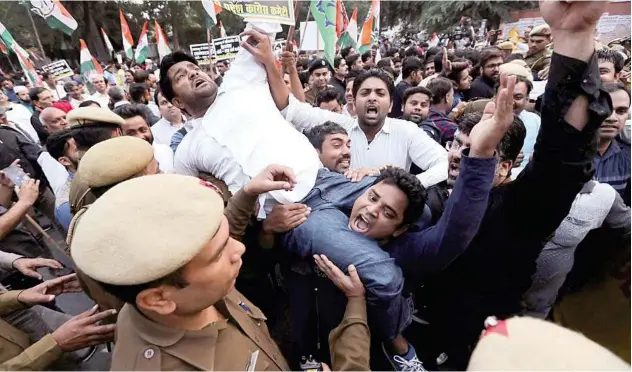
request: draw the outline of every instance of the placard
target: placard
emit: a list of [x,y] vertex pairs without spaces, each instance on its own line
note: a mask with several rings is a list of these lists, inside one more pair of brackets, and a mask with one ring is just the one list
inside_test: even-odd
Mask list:
[[[212,57],[215,62],[235,58],[240,47],[240,40],[239,36],[230,36],[230,37],[214,39],[211,46],[214,50]],[[210,64],[208,47],[208,43],[204,43],[202,44],[196,44],[190,45],[190,50],[193,57],[202,65]]]
[[59,80],[68,77],[73,76],[73,71],[69,66],[66,60],[61,60],[42,66],[42,70],[46,72],[51,74],[55,80]]
[[220,2],[221,6],[225,9],[233,13],[242,17],[248,21],[256,21],[278,23],[290,25],[295,25],[293,2],[292,0],[264,0],[260,1],[246,0],[240,1],[224,1]]

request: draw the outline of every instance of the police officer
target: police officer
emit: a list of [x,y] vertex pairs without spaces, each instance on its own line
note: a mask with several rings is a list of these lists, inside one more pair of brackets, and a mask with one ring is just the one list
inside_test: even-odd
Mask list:
[[333,86],[328,84],[331,76],[331,71],[329,65],[325,59],[316,59],[311,64],[308,71],[310,84],[309,88],[305,92],[305,96],[306,102],[314,106],[316,101],[318,94],[328,88],[333,88]]
[[[534,78],[537,80],[545,80],[548,76],[548,68],[550,63],[551,53],[547,50],[547,46],[551,43],[551,28],[546,24],[542,24],[534,27],[529,34],[529,44],[528,42],[529,49],[525,56],[525,61],[531,69],[534,74]],[[544,70],[547,73],[539,73]]]
[[[71,250],[74,261],[85,274],[102,283],[109,292],[126,302],[118,317],[116,342],[113,354],[112,370],[289,370],[289,366],[269,334],[263,313],[234,288],[245,247],[230,236],[228,222],[223,212],[223,201],[216,188],[196,178],[177,175],[156,175],[136,178],[122,183],[109,190],[84,213],[74,232]],[[341,332],[334,335],[336,347],[343,360],[350,350],[357,350],[357,339],[349,334],[361,327],[367,339],[359,353],[368,359],[368,332],[363,298],[356,297],[348,306]],[[266,187],[253,187],[246,190],[249,194],[263,193],[272,185],[277,188],[290,188],[294,176],[285,169],[268,169],[269,173],[264,177]],[[282,176],[290,181],[273,181]],[[339,361],[341,365],[359,367]]]

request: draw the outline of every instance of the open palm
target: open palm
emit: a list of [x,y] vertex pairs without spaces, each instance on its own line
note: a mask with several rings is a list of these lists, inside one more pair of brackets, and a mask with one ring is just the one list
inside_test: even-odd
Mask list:
[[608,1],[560,1],[540,0],[539,4],[541,14],[545,22],[554,30],[572,32],[576,32],[591,29],[595,25],[606,8]]

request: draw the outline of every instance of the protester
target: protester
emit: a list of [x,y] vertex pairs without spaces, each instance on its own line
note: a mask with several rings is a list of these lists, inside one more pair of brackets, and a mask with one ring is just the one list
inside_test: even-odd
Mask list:
[[331,122],[328,122],[314,127],[305,133],[310,142],[318,152],[320,160],[324,167],[332,171],[340,173],[344,173],[349,170],[351,154],[350,150],[351,142],[346,130],[338,124]]
[[456,128],[456,124],[448,115],[452,109],[454,97],[454,89],[451,81],[442,77],[436,77],[428,84],[427,89],[431,92],[432,98],[430,107],[427,119],[422,122],[420,126],[428,135],[438,143],[445,147],[448,141],[452,141]]
[[329,83],[343,98],[343,103],[347,103],[344,99],[346,88],[345,84],[345,80],[347,76],[349,71],[346,62],[343,57],[339,56],[334,59],[334,73],[330,80],[329,79]]
[[14,83],[11,79],[7,78],[2,78],[0,81],[0,85],[2,86],[4,95],[7,96],[9,101],[15,103],[19,103],[19,100],[14,90]]
[[358,73],[363,70],[364,65],[360,55],[356,54],[350,54],[349,56],[345,58],[349,71],[354,71]]
[[[153,112],[149,107],[148,104],[152,99],[150,89],[147,84],[143,83],[132,83],[129,89],[130,103],[135,104],[144,112],[148,122],[151,127],[160,119]],[[145,71],[141,71],[142,73],[146,73]]]
[[32,114],[33,112],[33,108],[30,100],[29,93],[29,89],[24,86],[15,86],[14,90],[19,100],[19,103],[23,106]]
[[7,96],[2,92],[0,92],[0,107],[5,109],[5,114],[8,121],[8,124],[21,133],[29,140],[36,144],[41,143],[38,135],[30,120],[32,115],[29,110],[24,107],[23,105],[9,101]]
[[430,103],[433,96],[432,92],[428,89],[420,86],[407,89],[404,93],[403,98],[403,112],[401,118],[419,125],[429,117]]
[[624,58],[622,57],[620,53],[613,50],[601,49],[597,51],[601,81],[604,83],[613,83],[618,81],[624,66],[625,62]]
[[516,86],[514,90],[514,113],[521,119],[525,126],[526,130],[526,135],[521,152],[523,159],[518,167],[512,169],[512,176],[515,178],[523,171],[530,161],[541,125],[541,120],[540,116],[527,110],[531,90],[533,89],[533,85],[530,80],[522,76],[517,76]]
[[499,68],[504,62],[502,53],[500,49],[496,47],[488,47],[481,52],[480,70],[481,74],[472,82],[469,97],[473,98],[492,98],[494,95],[495,89],[494,89],[499,77],[500,72]]
[[110,100],[110,98],[107,93],[107,89],[108,89],[107,85],[103,76],[97,74],[90,77],[90,81],[96,92],[90,96],[90,99],[99,103],[100,107],[107,108]]
[[346,103],[343,109],[344,114],[353,118],[357,118],[357,115],[355,105],[355,101],[353,95],[353,85],[354,81],[357,76],[357,74],[353,72],[349,72],[345,81],[346,88],[345,93]]
[[161,94],[159,89],[157,89],[154,95],[154,100],[157,106],[159,107],[162,118],[150,128],[154,137],[154,143],[158,144],[171,145],[171,139],[177,131],[184,127],[185,120],[184,119],[181,110],[176,107],[172,104]]
[[30,119],[31,124],[37,133],[40,143],[45,143],[48,135],[43,126],[39,118],[39,116],[44,109],[53,106],[53,95],[49,90],[42,88],[38,87],[30,89],[29,94],[32,103],[34,108],[34,112]]
[[333,88],[329,88],[319,93],[317,97],[316,96],[315,106],[324,110],[330,111],[336,113],[341,114],[343,110],[343,105],[342,96]]
[[112,110],[118,107],[126,104],[130,104],[130,102],[126,100],[126,93],[122,88],[118,87],[111,87],[107,90],[110,101],[108,107]]
[[80,103],[86,99],[84,95],[82,86],[75,82],[71,81],[64,84],[64,89],[68,95],[68,100],[73,108],[74,109],[78,108]]
[[40,114],[39,119],[43,126],[45,131],[49,135],[65,130],[69,128],[68,123],[66,119],[66,113],[63,111],[53,107],[49,107],[44,109]]
[[46,147],[51,157],[58,162],[65,168],[66,172],[65,176],[54,177],[51,175],[47,175],[50,181],[55,197],[55,218],[59,224],[63,227],[66,232],[68,231],[72,217],[70,210],[69,197],[71,183],[74,176],[77,171],[79,160],[78,150],[70,131],[67,129],[54,132],[47,138]]
[[392,101],[393,101],[393,105],[388,115],[389,117],[398,118],[402,116],[403,106],[403,96],[405,91],[410,88],[419,84],[422,79],[422,70],[423,66],[420,60],[415,57],[409,57],[404,60],[404,63],[402,69],[402,79],[395,88]]
[[472,79],[469,73],[469,67],[467,62],[455,62],[451,64],[450,70],[447,74],[444,70],[441,75],[451,81],[453,85],[454,96],[453,101],[453,108],[458,106],[462,101],[464,104],[466,96],[470,93],[469,91],[471,87]]

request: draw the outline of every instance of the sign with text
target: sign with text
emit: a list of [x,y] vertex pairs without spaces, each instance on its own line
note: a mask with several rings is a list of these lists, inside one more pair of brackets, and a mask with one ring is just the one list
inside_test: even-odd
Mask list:
[[42,66],[42,71],[49,73],[53,76],[55,80],[59,80],[68,77],[73,76],[73,71],[69,66],[66,60],[61,60]]
[[264,0],[260,1],[246,0],[240,1],[222,1],[221,6],[225,9],[233,13],[242,17],[248,21],[257,21],[279,23],[290,25],[295,25],[294,11],[293,4],[293,0]]
[[[215,61],[231,59],[235,58],[240,47],[240,40],[239,36],[230,36],[230,37],[214,39],[211,48],[215,47],[211,57]],[[208,43],[201,44],[196,44],[190,45],[190,51],[194,58],[202,65],[210,64]]]

